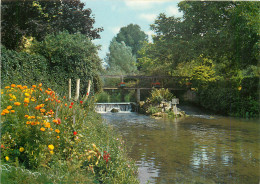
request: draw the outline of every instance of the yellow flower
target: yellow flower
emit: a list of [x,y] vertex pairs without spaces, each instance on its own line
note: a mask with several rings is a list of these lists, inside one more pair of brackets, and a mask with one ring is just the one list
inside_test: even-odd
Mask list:
[[28,115],[23,116],[26,118],[27,118],[30,116]]
[[60,130],[59,129],[55,129],[56,134],[57,133],[60,133]]
[[61,136],[57,136],[57,139],[61,138],[59,137]]
[[24,98],[24,103],[29,103],[29,98]]
[[31,122],[29,121],[27,121],[26,124],[31,124]]
[[44,109],[40,109],[40,112],[44,113],[46,110]]
[[242,90],[242,86],[239,86],[238,89],[240,92]]
[[14,105],[18,106],[22,104],[19,102],[14,102]]
[[42,104],[38,105],[42,108],[44,107],[44,104]]
[[32,96],[31,101],[35,102],[37,100],[33,97]]
[[51,144],[49,146],[48,144],[48,148],[51,150],[54,150],[54,146]]
[[12,109],[12,106],[7,106],[8,111],[9,110]]
[[20,152],[23,152],[24,150],[23,146],[22,148],[21,146],[19,149]]
[[48,122],[44,123],[44,124],[46,128],[50,128],[51,127],[49,122]]
[[25,93],[25,96],[29,97],[31,95],[29,93]]
[[6,86],[5,89],[9,89],[10,87],[11,86]]
[[7,162],[9,159],[9,157],[7,156],[5,158]]
[[52,151],[50,151],[50,154],[53,155],[55,153]]
[[17,86],[15,84],[11,84],[11,87],[15,88],[13,87]]
[[40,129],[41,131],[45,131],[45,128],[41,127]]
[[2,112],[1,115],[5,115],[6,114]]

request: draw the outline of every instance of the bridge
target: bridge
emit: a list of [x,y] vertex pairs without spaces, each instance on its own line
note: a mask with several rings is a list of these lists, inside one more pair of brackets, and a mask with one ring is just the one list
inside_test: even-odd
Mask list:
[[[103,86],[103,90],[135,90],[136,92],[136,96],[137,102],[140,102],[140,96],[141,90],[151,90],[155,88],[159,89],[162,88],[166,88],[173,91],[180,91],[180,90],[184,91],[189,89],[190,79],[189,77],[171,76],[154,76],[134,75],[101,75],[99,76],[105,80],[113,78],[118,79],[120,80],[114,81],[113,85],[107,86]],[[133,81],[134,79],[134,82],[124,83],[126,82],[123,82],[128,80]]]

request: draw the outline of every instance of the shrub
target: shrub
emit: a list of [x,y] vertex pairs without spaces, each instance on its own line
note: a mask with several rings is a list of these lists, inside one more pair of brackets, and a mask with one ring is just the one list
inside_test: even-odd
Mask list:
[[174,96],[173,95],[168,89],[160,88],[162,89],[158,89],[152,90],[150,99],[153,104],[158,104],[162,101],[164,100],[169,101],[171,101]]

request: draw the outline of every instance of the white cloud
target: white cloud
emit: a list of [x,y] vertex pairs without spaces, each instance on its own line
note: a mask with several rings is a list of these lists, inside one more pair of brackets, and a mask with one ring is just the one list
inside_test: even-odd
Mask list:
[[167,6],[166,13],[169,17],[170,16],[180,17],[184,14],[181,12],[180,13],[177,6],[169,6],[168,8]]
[[117,26],[115,27],[110,27],[109,30],[115,34],[119,33],[120,29],[122,26]]
[[158,14],[147,14],[143,13],[139,15],[139,18],[147,20],[147,21],[152,22],[156,19],[157,15]]
[[151,42],[152,42],[152,35],[155,35],[154,31],[150,30],[145,32],[148,36],[148,41]]
[[140,10],[149,9],[153,7],[154,5],[163,3],[171,0],[125,0],[125,2],[126,6],[127,6],[134,9]]

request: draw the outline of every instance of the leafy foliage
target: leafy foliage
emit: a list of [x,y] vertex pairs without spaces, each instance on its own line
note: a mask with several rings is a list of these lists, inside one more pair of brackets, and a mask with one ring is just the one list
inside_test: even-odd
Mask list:
[[83,34],[92,39],[100,38],[99,32],[103,30],[102,28],[94,28],[95,19],[91,15],[91,9],[84,9],[85,4],[78,0],[62,0],[60,1],[6,1],[2,2],[1,6],[2,10],[1,12],[2,16],[2,31],[1,29],[2,43],[9,49],[19,49],[20,46],[22,46],[22,41],[24,36],[28,37],[31,36],[35,38],[39,41],[43,40],[47,34],[56,33],[67,30],[71,34],[80,32],[79,33]]
[[170,101],[172,100],[173,96],[172,92],[171,94],[170,91],[167,89],[162,88],[160,89],[156,89],[151,92],[150,99],[153,104],[158,104],[162,102],[163,100]]
[[120,43],[119,43],[114,39],[113,39],[109,47],[109,54],[107,55],[106,62],[107,62],[109,66],[108,69],[108,73],[116,74],[119,75],[128,74],[132,74],[137,71],[136,62],[136,60],[134,56],[132,55],[131,48],[125,45],[124,42]]
[[[78,78],[81,79],[81,89],[85,90],[87,86],[89,79],[96,82],[100,81],[97,72],[101,70],[101,61],[98,56],[97,52],[98,48],[88,39],[84,35],[80,34],[70,34],[67,32],[63,32],[56,35],[52,34],[47,36],[42,42],[35,42],[32,47],[31,50],[35,53],[39,54],[45,57],[48,62],[48,74],[53,78],[51,79],[66,89],[68,84],[68,80],[70,77],[73,81]],[[97,92],[100,88],[96,88]],[[98,85],[95,86],[98,87]]]
[[115,38],[117,42],[122,43],[120,42],[124,42],[126,45],[127,46],[131,47],[132,51],[132,55],[138,57],[138,50],[142,47],[142,43],[145,41],[148,41],[148,37],[141,29],[139,25],[135,24],[130,24],[125,27],[122,27],[119,32]]

